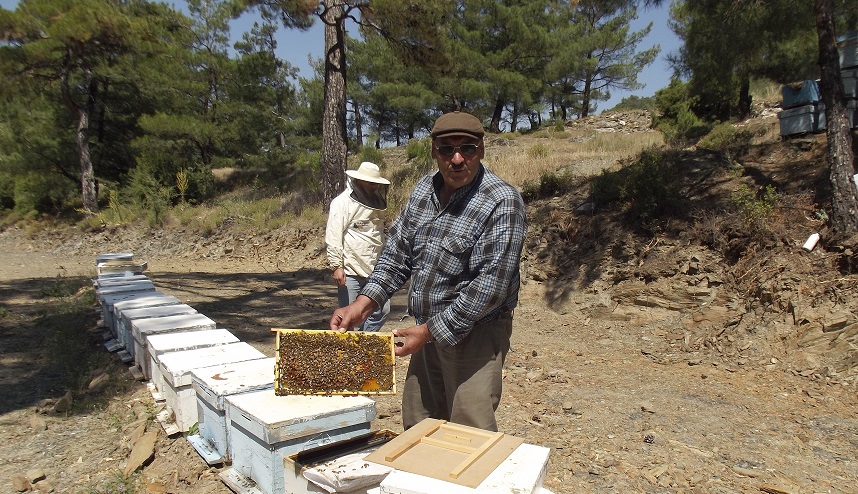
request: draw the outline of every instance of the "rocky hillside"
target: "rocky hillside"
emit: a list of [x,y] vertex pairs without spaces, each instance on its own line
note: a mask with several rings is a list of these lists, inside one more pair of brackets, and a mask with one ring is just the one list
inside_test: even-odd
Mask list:
[[[692,148],[662,155],[677,166],[680,203],[671,211],[642,224],[618,204],[595,204],[590,197],[590,179],[581,179],[564,195],[532,201],[529,205],[531,228],[523,263],[525,283],[544,284],[552,309],[561,313],[578,311],[583,317],[597,319],[625,318],[629,310],[669,311],[679,317],[682,324],[656,329],[663,338],[645,350],[655,360],[717,360],[740,366],[787,365],[794,373],[816,380],[849,385],[858,385],[858,260],[855,242],[831,243],[823,210],[830,204],[823,133],[783,141],[778,136],[776,115],[764,110],[759,118],[741,124],[756,136],[750,144],[723,153]],[[259,236],[225,229],[204,237],[180,228],[148,229],[120,228],[82,235],[78,231],[36,233],[26,237],[13,229],[3,232],[35,247],[68,252],[97,250],[99,245],[124,245],[145,257],[153,254],[200,259],[238,258],[255,260],[274,272],[296,266],[323,268],[323,225],[307,229],[285,227]],[[572,124],[600,131],[629,132],[648,131],[650,120],[646,111],[594,116]],[[801,248],[810,233],[819,232],[822,240],[811,252]]]

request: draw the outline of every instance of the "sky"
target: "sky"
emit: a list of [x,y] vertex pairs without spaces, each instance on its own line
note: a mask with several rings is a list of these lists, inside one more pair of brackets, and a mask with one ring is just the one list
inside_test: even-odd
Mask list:
[[[657,59],[639,74],[638,81],[645,86],[635,92],[611,90],[611,99],[605,102],[599,102],[599,111],[610,109],[621,101],[623,97],[634,95],[641,97],[648,97],[669,84],[671,73],[666,57],[669,53],[677,52],[681,42],[668,27],[669,2],[663,2],[659,8],[639,9],[639,18],[632,23],[632,31],[638,31],[652,21],[653,25],[649,35],[637,48],[642,51],[657,44],[661,46],[661,51]],[[299,70],[299,76],[307,78],[313,76],[308,57],[315,59],[321,58],[324,46],[323,25],[318,21],[307,31],[300,31],[293,29],[279,28],[277,35],[277,54]],[[246,14],[231,24],[231,34],[235,40],[240,39],[243,32],[249,31],[253,23],[254,15]],[[0,6],[6,9],[15,9],[19,0],[0,0]],[[184,2],[180,0],[165,2],[176,7],[182,7]]]

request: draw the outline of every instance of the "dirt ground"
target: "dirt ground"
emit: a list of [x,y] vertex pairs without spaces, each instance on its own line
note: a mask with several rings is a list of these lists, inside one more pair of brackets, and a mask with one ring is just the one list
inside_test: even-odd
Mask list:
[[[571,214],[543,222],[544,213],[575,210],[575,196],[531,204],[531,237],[524,259],[525,281],[515,315],[512,350],[507,359],[503,398],[498,412],[499,430],[552,449],[545,487],[555,492],[858,493],[858,387],[856,383],[856,310],[855,275],[817,274],[810,285],[802,268],[829,266],[833,254],[822,247],[808,254],[799,248],[807,232],[801,228],[789,242],[775,249],[787,252],[777,278],[769,278],[772,293],[750,297],[738,290],[743,280],[705,249],[683,237],[627,238],[616,232],[613,243],[594,250],[569,238],[593,238],[594,220],[570,220]],[[336,295],[323,262],[323,231],[285,229],[258,237],[237,234],[205,238],[186,233],[115,230],[76,236],[30,236],[13,228],[0,232],[0,306],[7,312],[0,320],[0,492],[15,492],[14,478],[39,468],[54,492],[122,492],[122,474],[143,417],[155,408],[148,390],[118,363],[108,369],[111,379],[125,383],[99,406],[69,414],[42,413],[45,399],[57,400],[64,394],[39,373],[27,336],[38,316],[40,288],[62,277],[92,277],[97,253],[128,250],[149,263],[146,273],[160,291],[176,296],[267,355],[274,356],[273,327],[324,329]],[[158,432],[154,459],[135,474],[149,492],[192,494],[231,492],[218,478],[219,467],[208,467],[182,435],[170,437]],[[373,429],[401,430],[399,397],[379,397]],[[401,292],[394,298],[388,330],[409,325]],[[396,375],[401,381],[408,360],[399,358]],[[820,287],[841,286],[835,298]],[[759,268],[754,277],[771,272]]]

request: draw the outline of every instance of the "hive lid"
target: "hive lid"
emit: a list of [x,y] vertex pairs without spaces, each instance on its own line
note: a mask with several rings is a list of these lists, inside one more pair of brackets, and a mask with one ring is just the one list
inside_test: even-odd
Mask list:
[[497,432],[493,432],[436,419],[425,419],[365,457],[366,461],[382,464],[399,470],[470,487],[477,487],[484,480],[517,448],[523,444],[523,439]]
[[159,365],[164,380],[176,387],[192,384],[192,370],[226,363],[260,359],[266,356],[247,343],[239,342],[187,350],[166,353],[161,355]]
[[[283,437],[300,437],[317,430],[330,430],[340,427],[371,421],[375,415],[375,402],[366,396],[313,396],[299,395],[277,396],[272,388],[258,391],[227,396],[226,403],[233,421],[247,417],[269,431],[289,431]],[[360,420],[345,420],[353,415],[360,416]],[[240,411],[242,416],[235,415]]]
[[[221,398],[226,395],[241,393],[273,387],[274,375],[275,357],[224,364],[191,370],[194,385],[208,390],[216,396]],[[223,403],[217,403],[222,407]]]

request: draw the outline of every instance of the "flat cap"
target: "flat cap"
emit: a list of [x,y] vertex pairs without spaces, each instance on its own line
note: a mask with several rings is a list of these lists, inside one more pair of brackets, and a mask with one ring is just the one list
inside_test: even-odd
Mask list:
[[482,139],[484,135],[484,129],[481,121],[474,116],[468,113],[457,111],[444,114],[437,118],[430,134],[433,139],[438,137],[447,136],[467,136]]

